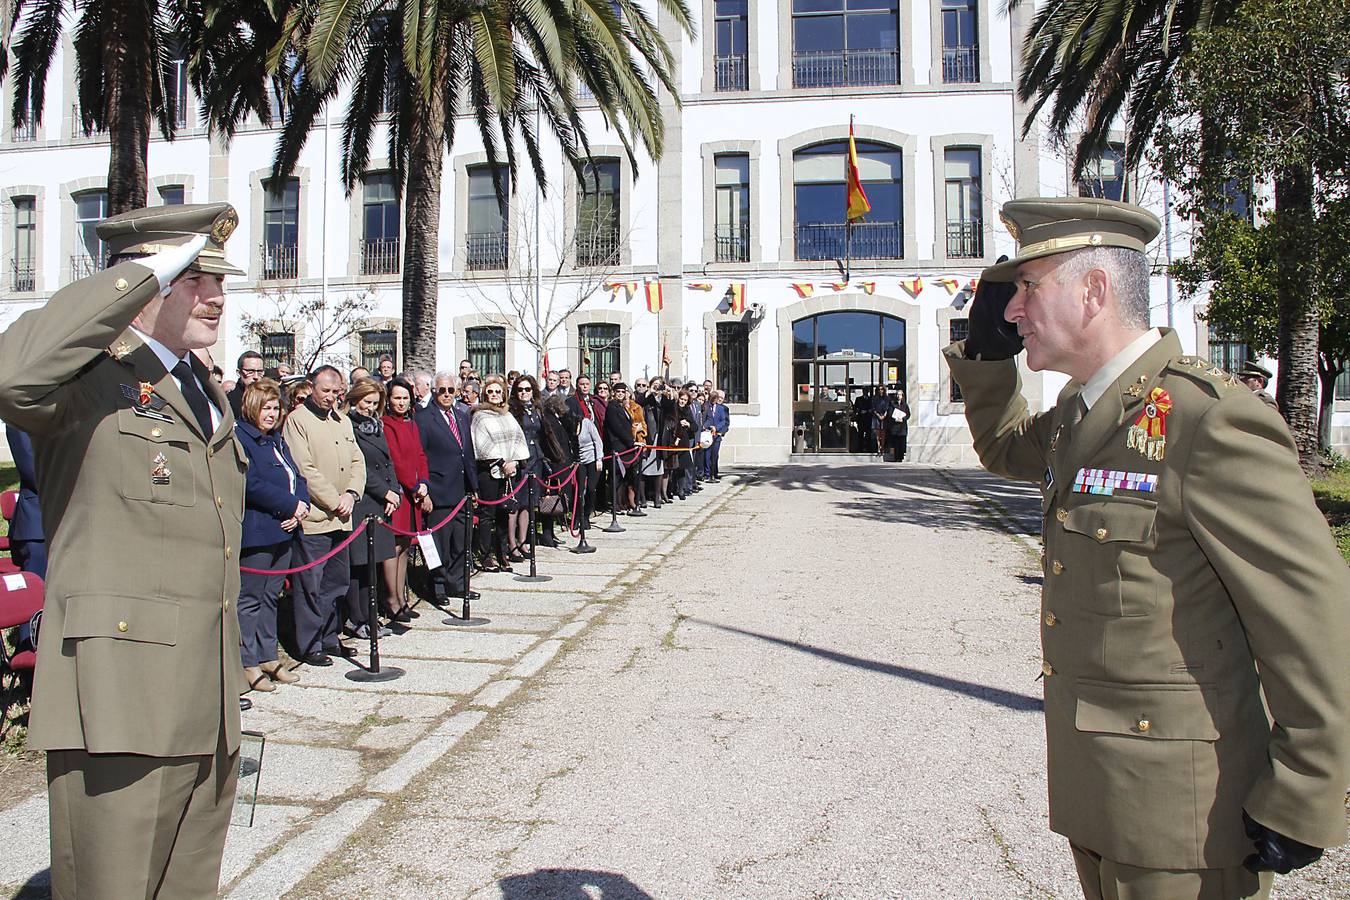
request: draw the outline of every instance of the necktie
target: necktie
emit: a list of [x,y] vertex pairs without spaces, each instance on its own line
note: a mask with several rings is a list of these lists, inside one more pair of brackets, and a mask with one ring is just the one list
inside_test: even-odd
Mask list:
[[443,410],[448,423],[458,445],[462,447],[463,443],[454,412],[453,410]]
[[196,376],[187,362],[180,360],[171,373],[179,380],[182,393],[198,423],[203,436],[210,437],[214,431],[209,403],[197,380]]

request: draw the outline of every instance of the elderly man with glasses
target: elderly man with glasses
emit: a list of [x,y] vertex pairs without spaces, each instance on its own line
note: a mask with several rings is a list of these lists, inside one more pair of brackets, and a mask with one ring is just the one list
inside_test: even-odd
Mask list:
[[427,519],[427,527],[435,529],[435,543],[443,565],[431,573],[433,600],[443,605],[449,597],[467,595],[471,599],[477,599],[477,594],[467,589],[465,557],[468,547],[465,524],[473,514],[468,502],[460,508],[453,521],[440,527],[462,501],[478,492],[477,472],[469,416],[456,408],[456,377],[443,371],[435,376],[431,404],[415,413],[422,444],[428,462],[429,471],[428,486],[433,508]]

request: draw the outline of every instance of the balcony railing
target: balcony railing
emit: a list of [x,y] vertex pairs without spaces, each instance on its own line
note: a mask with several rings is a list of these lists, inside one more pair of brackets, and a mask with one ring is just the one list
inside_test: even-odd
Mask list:
[[978,46],[969,46],[965,47],[943,47],[943,82],[948,84],[959,83],[978,83],[980,79],[979,64],[979,51]]
[[361,274],[366,276],[379,275],[393,275],[399,273],[401,257],[399,239],[395,237],[375,240],[362,240],[361,245]]
[[[72,134],[76,136],[86,136],[83,124],[80,107],[78,103],[73,103],[71,107]],[[95,128],[88,132],[88,136],[98,136],[106,134],[106,129]]]
[[37,128],[35,123],[31,117],[23,124],[12,124],[10,131],[10,140],[13,142],[28,142],[35,141],[37,137]]
[[748,89],[748,78],[747,57],[743,54],[715,57],[715,91],[742,91]]
[[735,225],[718,225],[715,230],[715,262],[749,262],[749,231],[748,223]]
[[274,244],[262,243],[260,247],[260,256],[262,263],[262,279],[267,280],[275,280],[294,279],[298,277],[298,246],[294,244]]
[[899,52],[893,49],[871,49],[866,50],[811,51],[793,53],[793,86],[800,88],[879,85],[898,84]]
[[22,264],[16,260],[11,265],[11,290],[15,292],[31,292],[36,290],[35,268],[30,264]]
[[852,226],[851,242],[845,224],[798,223],[795,227],[795,258],[799,260],[830,260],[843,259],[846,253],[854,259],[903,259],[904,244],[903,223],[898,221],[888,222],[859,222]]
[[75,254],[70,257],[70,278],[72,282],[92,275],[106,268],[107,264],[106,256],[96,258],[85,254]]
[[946,254],[949,259],[960,258],[982,258],[984,254],[984,236],[982,222],[978,219],[958,222],[947,221]]
[[507,233],[502,230],[492,232],[474,232],[466,234],[466,267],[471,270],[498,270],[507,268],[509,242]]
[[619,248],[619,234],[615,231],[577,237],[576,254],[577,265],[583,267],[594,267],[610,265],[617,261]]

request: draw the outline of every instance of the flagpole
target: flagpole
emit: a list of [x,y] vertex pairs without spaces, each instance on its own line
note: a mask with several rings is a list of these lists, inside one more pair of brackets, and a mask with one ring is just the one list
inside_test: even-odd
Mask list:
[[[851,244],[853,225],[853,221],[850,215],[849,202],[850,183],[847,176],[852,160],[846,156],[846,248],[844,272],[845,281],[851,281]],[[852,145],[852,140],[854,120],[854,115],[850,113],[850,149]]]

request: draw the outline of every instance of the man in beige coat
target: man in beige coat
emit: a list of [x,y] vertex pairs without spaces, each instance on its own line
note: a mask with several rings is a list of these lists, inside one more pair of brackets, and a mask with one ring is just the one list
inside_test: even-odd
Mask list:
[[[1041,614],[1050,826],[1069,839],[1085,897],[1130,900],[1263,897],[1270,890],[1272,874],[1308,864],[1345,838],[1345,788],[1350,779],[1350,670],[1343,650],[1350,639],[1350,575],[1313,500],[1283,421],[1229,375],[1183,352],[1173,331],[1149,328],[1147,243],[1159,232],[1156,218],[1138,207],[1089,198],[1011,200],[1002,212],[1021,254],[985,271],[970,316],[970,338],[943,351],[963,393],[976,450],[989,471],[1042,484],[1045,575]],[[1015,358],[1024,346],[1029,369],[1062,371],[1072,377],[1053,410],[1032,416],[1022,396]]]
[[215,895],[238,767],[240,668],[235,610],[246,457],[233,438],[233,421],[226,398],[191,351],[215,343],[224,304],[222,275],[241,272],[224,261],[223,246],[238,220],[225,203],[136,210],[99,224],[115,265],[59,291],[40,309],[23,314],[0,338],[0,415],[32,434],[50,560],[28,745],[48,752],[52,890],[55,897],[203,897]]
[[[322,366],[313,374],[314,390],[308,399],[288,416],[283,434],[309,490],[311,506],[296,542],[296,566],[317,560],[341,546],[353,530],[352,510],[365,489],[366,467],[349,418],[336,410],[343,388],[342,376],[333,366]],[[353,655],[339,640],[341,600],[347,595],[350,577],[348,549],[344,547],[324,563],[295,576],[295,631],[302,663],[318,666],[331,666],[330,654]]]

